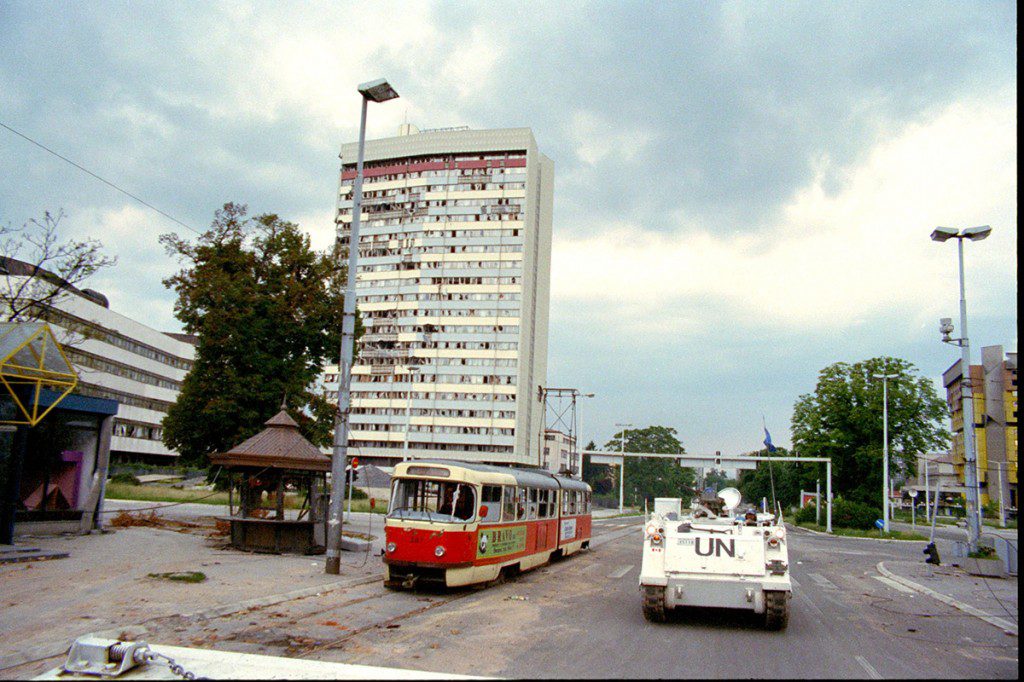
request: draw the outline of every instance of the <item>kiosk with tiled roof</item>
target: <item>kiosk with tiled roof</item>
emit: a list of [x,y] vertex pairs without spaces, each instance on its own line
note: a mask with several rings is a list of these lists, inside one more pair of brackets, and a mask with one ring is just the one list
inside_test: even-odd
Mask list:
[[330,469],[330,459],[300,434],[298,423],[283,409],[265,423],[265,429],[227,452],[211,455],[211,464],[224,467],[229,479],[230,502],[231,545],[238,549],[261,552],[317,554],[325,552],[327,491],[326,474]]

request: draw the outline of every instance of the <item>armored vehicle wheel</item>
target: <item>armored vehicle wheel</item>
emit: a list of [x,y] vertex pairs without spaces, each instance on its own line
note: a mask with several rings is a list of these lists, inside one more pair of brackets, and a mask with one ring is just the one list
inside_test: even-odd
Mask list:
[[665,588],[661,586],[645,586],[643,600],[643,614],[648,621],[660,623],[665,621]]
[[788,624],[789,608],[789,603],[788,594],[784,591],[765,591],[765,623],[768,630],[781,630],[786,628]]

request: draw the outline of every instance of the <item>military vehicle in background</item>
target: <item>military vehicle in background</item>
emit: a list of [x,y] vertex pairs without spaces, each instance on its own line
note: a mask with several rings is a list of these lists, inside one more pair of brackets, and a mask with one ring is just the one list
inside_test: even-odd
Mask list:
[[679,607],[713,607],[751,610],[763,615],[767,629],[780,630],[787,626],[791,593],[787,537],[781,514],[761,513],[752,508],[740,517],[735,514],[742,501],[738,490],[728,487],[715,496],[704,495],[696,499],[685,512],[680,498],[659,498],[655,500],[654,511],[645,522],[642,564],[639,581],[644,616],[652,622],[664,622],[668,610]]

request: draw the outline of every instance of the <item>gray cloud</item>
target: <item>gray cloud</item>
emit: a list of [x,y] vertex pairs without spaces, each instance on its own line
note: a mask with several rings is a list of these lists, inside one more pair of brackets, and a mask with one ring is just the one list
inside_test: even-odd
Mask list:
[[[556,231],[585,234],[622,221],[655,232],[768,233],[795,192],[823,172],[826,190],[837,189],[879,141],[961,99],[979,97],[1016,84],[1016,5],[1009,2],[849,2],[763,3],[438,3],[429,7],[341,5],[188,5],[153,2],[105,2],[69,5],[19,2],[0,4],[0,118],[201,230],[224,201],[246,201],[253,212],[273,211],[289,219],[330,214],[335,199],[338,144],[356,137],[355,98],[344,96],[361,80],[387,74],[404,100],[374,114],[371,132],[404,106],[419,113],[421,127],[468,124],[477,127],[532,126],[541,148],[556,164]],[[689,321],[677,335],[653,331],[647,322],[603,303],[554,299],[552,313],[549,383],[594,390],[599,396],[585,406],[584,425],[608,437],[616,420],[680,426],[684,442],[696,451],[754,449],[760,444],[760,414],[764,412],[777,443],[784,443],[794,397],[813,388],[817,370],[841,358],[853,361],[884,353],[909,358],[932,376],[954,359],[929,329],[908,329],[909,310],[874,316],[862,330],[793,334],[720,301],[665,300],[663,315]],[[0,221],[17,223],[64,206],[72,233],[102,238],[122,263],[95,283],[123,313],[141,309],[154,326],[173,329],[172,297],[159,282],[176,268],[156,243],[158,234],[181,229],[143,208],[141,223],[114,220],[132,201],[0,129]],[[272,72],[275,47],[294,54],[317,40],[340,65],[297,96]],[[1016,306],[1008,294],[1001,314],[978,313],[979,344],[1016,342]],[[421,10],[425,40],[395,40],[390,22]],[[356,37],[367,42],[355,61],[344,51]],[[323,63],[296,66],[293,75],[319,74]],[[322,103],[337,101],[352,109],[332,111]],[[955,290],[939,294],[955,307]]]

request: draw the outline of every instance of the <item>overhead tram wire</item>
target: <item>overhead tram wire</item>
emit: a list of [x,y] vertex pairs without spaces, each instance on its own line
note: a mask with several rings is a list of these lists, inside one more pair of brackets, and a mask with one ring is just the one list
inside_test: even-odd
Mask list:
[[114,189],[128,196],[136,201],[153,210],[177,224],[200,236],[199,231],[151,204],[139,197],[109,181],[70,159],[49,148],[15,129],[0,121],[0,126],[84,172]]

